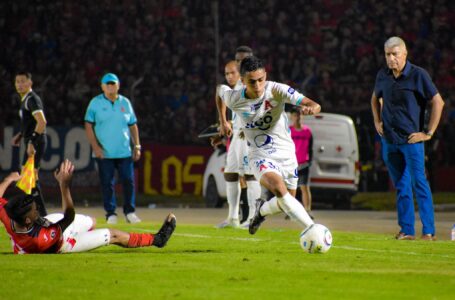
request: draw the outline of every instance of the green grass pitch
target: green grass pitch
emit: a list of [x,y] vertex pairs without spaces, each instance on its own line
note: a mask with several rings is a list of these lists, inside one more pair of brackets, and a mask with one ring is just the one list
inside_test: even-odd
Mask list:
[[[455,242],[447,241],[426,242],[422,241],[395,241],[390,236],[375,234],[333,232],[334,242],[332,249],[326,254],[305,254],[298,244],[299,231],[290,229],[261,229],[252,237],[245,230],[217,229],[210,226],[178,224],[176,232],[164,249],[150,248],[126,249],[115,246],[104,247],[87,253],[63,255],[12,255],[9,240],[3,227],[0,232],[0,299],[185,299],[396,299],[455,299]],[[124,230],[138,232],[157,231],[159,223],[142,223],[138,225],[119,225],[114,227]]]

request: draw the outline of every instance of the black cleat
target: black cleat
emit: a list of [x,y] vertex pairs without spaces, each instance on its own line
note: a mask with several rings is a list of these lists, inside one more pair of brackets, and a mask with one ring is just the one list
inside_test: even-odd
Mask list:
[[253,235],[254,235],[259,228],[261,223],[265,220],[265,217],[261,216],[260,211],[260,209],[265,202],[266,201],[260,198],[256,200],[256,208],[254,216],[251,220],[249,226],[249,233]]
[[170,238],[176,227],[176,218],[172,213],[167,216],[167,217],[165,221],[159,231],[155,234],[154,239],[152,245],[157,247],[160,248],[164,247]]

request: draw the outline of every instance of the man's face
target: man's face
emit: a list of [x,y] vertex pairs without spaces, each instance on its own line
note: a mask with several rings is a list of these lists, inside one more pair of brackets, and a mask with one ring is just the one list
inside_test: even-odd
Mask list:
[[234,87],[240,78],[240,75],[237,66],[234,64],[227,64],[225,68],[225,78],[227,82],[230,87]]
[[23,75],[17,75],[15,78],[15,87],[17,92],[21,95],[23,95],[27,93],[31,90],[32,84],[32,83],[31,79],[27,78],[27,76]]
[[117,82],[109,82],[105,84],[102,84],[102,88],[103,92],[107,95],[117,95],[119,90],[119,83]]
[[38,220],[39,216],[39,212],[38,210],[35,202],[33,202],[30,211],[25,215],[25,219],[26,225],[30,225],[34,223]]
[[247,52],[237,52],[235,55],[235,60],[238,66],[240,67],[240,64],[244,58],[251,56],[252,56],[252,54]]
[[263,95],[266,81],[266,73],[264,69],[257,69],[257,70],[249,72],[246,73],[242,79],[243,83],[246,86],[248,94],[254,98],[257,98]]
[[301,120],[300,116],[301,116],[300,112],[292,112],[291,115],[291,120],[292,124],[295,124],[293,125],[300,123],[300,118]]
[[405,47],[403,46],[394,46],[396,47],[385,48],[385,56],[388,68],[392,70],[399,71],[401,71],[404,67],[406,62],[407,52]]

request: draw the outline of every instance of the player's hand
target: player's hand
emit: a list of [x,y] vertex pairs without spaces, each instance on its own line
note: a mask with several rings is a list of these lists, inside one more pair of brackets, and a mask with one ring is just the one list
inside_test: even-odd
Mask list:
[[94,148],[93,150],[96,158],[100,159],[104,159],[104,153],[102,148],[98,146],[99,147]]
[[22,176],[17,172],[13,172],[9,174],[4,180],[10,182],[15,182],[22,178]]
[[307,106],[301,106],[301,114],[304,115],[311,115],[315,114],[315,111],[313,107]]
[[55,171],[54,175],[57,181],[59,182],[60,186],[64,186],[67,187],[70,185],[74,170],[74,166],[71,161],[67,160],[66,158],[65,161],[61,163],[60,168]]
[[419,142],[423,142],[431,139],[431,136],[430,136],[423,132],[415,132],[417,133],[413,133],[408,136],[408,143],[411,144],[417,143]]
[[210,141],[211,145],[215,148],[222,144],[223,142],[223,137],[221,135],[217,135],[212,137],[211,136]]
[[29,157],[33,156],[36,152],[36,151],[32,143],[28,143],[27,146],[27,153],[28,157]]
[[229,121],[225,121],[220,123],[219,131],[221,136],[225,136],[230,137],[232,134],[232,126],[230,122]]
[[20,133],[17,134],[13,137],[11,141],[11,145],[15,147],[19,147],[20,146],[20,142],[22,138],[22,134]]
[[133,152],[133,156],[132,158],[134,162],[138,161],[140,159],[141,155],[141,150],[139,149],[134,149]]
[[381,121],[377,122],[375,122],[375,128],[378,134],[382,137],[383,135],[383,122]]

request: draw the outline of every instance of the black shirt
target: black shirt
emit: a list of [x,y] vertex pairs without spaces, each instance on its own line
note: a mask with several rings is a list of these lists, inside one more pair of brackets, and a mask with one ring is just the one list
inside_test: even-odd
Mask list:
[[33,133],[36,127],[37,123],[33,115],[36,112],[40,111],[44,112],[43,104],[40,97],[33,91],[30,91],[21,102],[20,111],[19,109],[19,114],[21,121],[21,134],[24,139],[29,139]]

